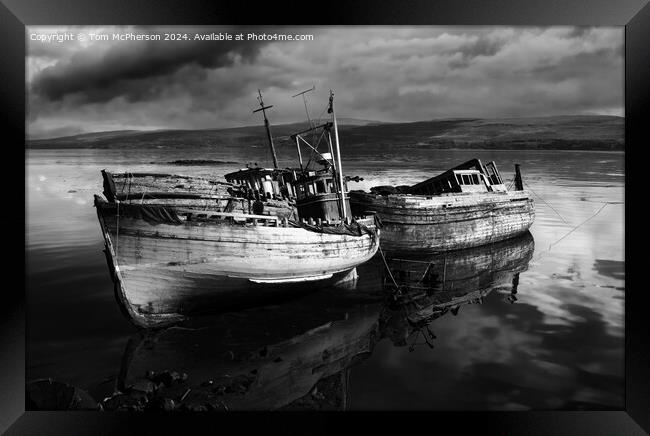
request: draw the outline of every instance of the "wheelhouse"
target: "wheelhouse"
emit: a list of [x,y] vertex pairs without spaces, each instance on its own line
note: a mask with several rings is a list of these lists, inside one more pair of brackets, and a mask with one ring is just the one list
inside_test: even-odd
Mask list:
[[[309,217],[326,221],[339,221],[343,215],[340,206],[341,194],[337,184],[337,180],[335,176],[331,171],[325,170],[318,171],[307,171],[293,184],[296,191],[296,203],[299,217]],[[349,198],[346,194],[345,199],[347,210],[350,210],[349,202]],[[347,184],[344,180],[344,187],[343,192],[347,192]]]
[[502,180],[495,163],[491,161],[484,166],[479,159],[473,159],[432,178],[428,179],[409,188],[407,193],[417,195],[438,195],[450,193],[502,192],[506,192],[506,188]]

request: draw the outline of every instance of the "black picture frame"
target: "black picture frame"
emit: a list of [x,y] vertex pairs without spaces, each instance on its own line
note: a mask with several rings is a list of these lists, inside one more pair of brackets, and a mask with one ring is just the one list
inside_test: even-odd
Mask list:
[[[380,429],[387,431],[433,431],[450,424],[453,432],[479,431],[483,434],[570,435],[582,434],[597,435],[647,434],[650,430],[650,341],[648,337],[647,291],[639,285],[641,268],[646,256],[633,254],[632,246],[644,243],[636,235],[644,220],[631,209],[634,200],[643,203],[643,184],[633,165],[642,165],[641,149],[648,144],[650,88],[650,8],[647,0],[608,1],[604,0],[462,0],[389,2],[380,0],[310,5],[273,2],[255,6],[243,1],[215,1],[132,0],[120,3],[108,0],[0,0],[0,98],[2,102],[0,117],[3,121],[5,186],[3,198],[6,209],[0,216],[4,244],[2,250],[6,255],[0,318],[0,430],[12,434],[190,434],[199,429],[213,433],[233,430],[240,432],[255,427],[259,430],[287,433],[329,433],[348,428],[350,423],[361,425],[364,432]],[[84,412],[25,412],[25,289],[26,274],[20,277],[17,272],[25,268],[25,259],[17,255],[24,240],[19,229],[25,222],[25,211],[16,206],[26,195],[19,185],[25,181],[24,168],[16,163],[21,153],[17,145],[25,142],[25,25],[120,24],[261,24],[267,22],[298,24],[370,24],[525,25],[606,25],[625,26],[626,236],[626,244],[625,357],[625,409],[620,411],[494,412],[348,413],[326,414],[311,413],[147,414]]]

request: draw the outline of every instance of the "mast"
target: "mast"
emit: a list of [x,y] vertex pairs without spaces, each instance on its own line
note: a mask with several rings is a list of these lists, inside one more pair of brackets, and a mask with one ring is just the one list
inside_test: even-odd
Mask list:
[[330,93],[328,113],[332,114],[335,137],[336,153],[336,161],[338,161],[338,172],[339,184],[341,192],[343,219],[347,222],[347,210],[345,200],[345,193],[343,175],[340,154],[340,147],[338,134],[337,123],[335,114],[333,101],[334,93],[330,89]]
[[338,190],[337,194],[340,200],[339,207],[339,213],[343,216],[342,204],[344,204],[345,199],[344,195],[344,191],[341,186],[340,190],[339,187],[338,170],[336,166],[336,162],[334,159],[335,154],[333,150],[333,143],[330,130],[328,127],[327,134],[327,140],[329,147],[330,156],[332,156],[333,162],[333,166],[332,170],[334,177],[334,182],[335,186]]
[[[310,119],[305,97],[305,93],[316,90],[314,85],[311,89],[308,89],[292,96],[292,98],[294,98],[300,95],[302,96],[303,101],[305,108],[306,113],[308,122],[309,124],[309,128],[312,129],[313,125],[311,119]],[[299,162],[301,170],[303,169],[303,164],[298,137],[296,135],[296,143],[299,160]]]
[[258,100],[260,104],[261,108],[253,111],[255,113],[261,111],[263,112],[264,119],[266,131],[269,143],[271,149],[274,166],[276,170],[278,167],[277,157],[275,151],[272,136],[271,134],[269,122],[267,118],[265,110],[273,107],[273,105],[266,106],[265,107],[262,98],[261,92],[258,88]]
[[294,98],[300,95],[302,96],[303,101],[305,108],[306,113],[308,122],[310,128],[313,127],[312,122],[310,118],[306,102],[305,94],[308,92],[314,91],[315,89],[315,85],[311,88],[296,94],[291,97]]

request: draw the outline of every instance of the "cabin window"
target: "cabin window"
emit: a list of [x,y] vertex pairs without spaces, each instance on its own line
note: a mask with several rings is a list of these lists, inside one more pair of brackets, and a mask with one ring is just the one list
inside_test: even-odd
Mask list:
[[456,178],[457,180],[459,185],[463,185],[464,184],[461,175],[458,175],[457,173]]
[[314,195],[315,193],[314,185],[311,183],[310,183],[307,185],[308,189],[310,195]]
[[333,184],[333,179],[326,179],[327,188],[327,192],[335,192],[334,183]]
[[471,181],[470,176],[466,174],[465,174],[461,176],[465,185],[469,185],[472,184]]
[[303,185],[296,185],[297,191],[297,197],[301,199],[305,196],[305,190]]
[[479,183],[478,178],[478,174],[472,174],[472,183],[475,183],[473,184],[478,185]]
[[316,188],[318,193],[326,193],[325,181],[320,180],[316,182]]

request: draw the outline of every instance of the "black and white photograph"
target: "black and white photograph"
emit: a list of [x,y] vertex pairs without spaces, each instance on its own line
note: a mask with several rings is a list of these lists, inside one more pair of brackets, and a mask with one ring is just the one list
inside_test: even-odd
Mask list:
[[609,26],[27,26],[26,33],[26,410],[175,411],[288,410],[617,410],[624,408],[625,178],[624,27]]

